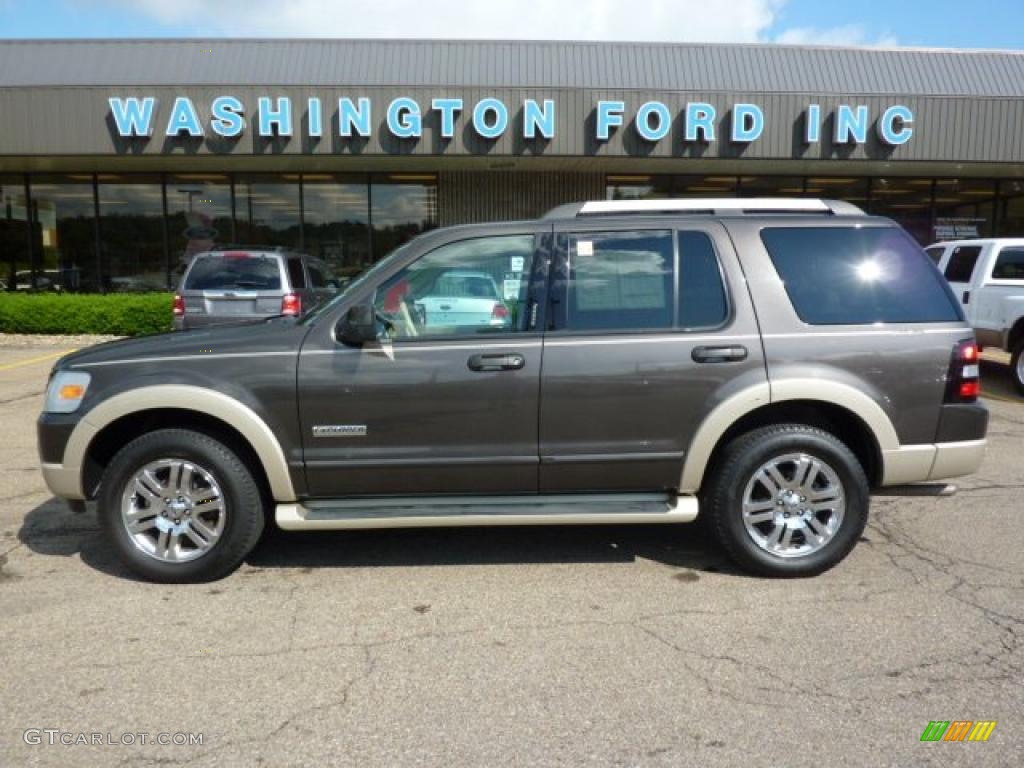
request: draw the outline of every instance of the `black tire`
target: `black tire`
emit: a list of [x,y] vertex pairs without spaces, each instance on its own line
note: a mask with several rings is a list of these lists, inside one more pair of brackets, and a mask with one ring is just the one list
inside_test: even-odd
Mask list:
[[[264,497],[256,480],[237,455],[228,446],[206,434],[184,429],[162,429],[144,435],[130,442],[115,455],[103,476],[98,497],[98,508],[100,523],[120,558],[129,569],[146,580],[162,583],[193,583],[210,581],[222,578],[236,569],[260,538],[265,520]],[[122,501],[127,487],[137,472],[148,464],[164,459],[182,459],[203,468],[215,479],[223,497],[224,521],[220,535],[205,554],[183,562],[164,562],[143,551],[134,542],[122,519]]]
[[1012,353],[1010,367],[1011,377],[1019,394],[1024,397],[1024,362],[1021,361],[1024,356],[1024,338],[1017,345]]
[[[797,577],[817,575],[834,566],[846,557],[859,540],[867,521],[869,506],[869,486],[863,467],[847,446],[833,435],[820,429],[800,424],[783,424],[758,429],[734,439],[725,449],[702,493],[702,513],[707,514],[713,535],[736,563],[745,570],[760,575],[778,577]],[[845,501],[845,510],[836,530],[822,547],[803,555],[784,557],[770,552],[757,543],[743,521],[743,501],[748,485],[762,466],[776,458],[791,454],[804,454],[827,464],[838,479]],[[802,534],[790,534],[799,543],[806,544],[811,540]],[[773,530],[776,524],[770,521],[763,524],[766,530]]]

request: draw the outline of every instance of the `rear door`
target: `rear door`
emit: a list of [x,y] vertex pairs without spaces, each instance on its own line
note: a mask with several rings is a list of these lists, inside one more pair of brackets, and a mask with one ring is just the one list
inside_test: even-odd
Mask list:
[[767,380],[757,326],[735,254],[724,228],[713,222],[675,227],[670,223],[643,218],[638,221],[580,220],[557,223],[541,387],[540,426],[540,492],[673,490],[679,487],[685,451],[703,419],[722,399],[738,388]]

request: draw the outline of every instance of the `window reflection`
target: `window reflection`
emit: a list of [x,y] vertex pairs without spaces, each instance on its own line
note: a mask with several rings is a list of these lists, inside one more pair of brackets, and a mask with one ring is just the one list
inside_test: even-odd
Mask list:
[[252,245],[282,246],[296,250],[300,248],[301,232],[300,189],[298,180],[288,182],[280,177],[268,176],[238,176],[235,183],[236,228],[237,240],[241,243]]
[[[95,222],[94,193],[91,174],[61,176],[33,176],[31,187],[31,212],[33,247],[36,255],[36,267],[34,285],[36,290],[98,291],[103,288],[98,269]],[[17,289],[29,289],[33,287],[32,272],[20,269],[16,275]]]
[[430,174],[391,174],[393,175],[373,177],[370,192],[373,260],[383,257],[399,246],[421,233],[437,226],[438,214],[436,177]]
[[215,245],[234,242],[233,233],[230,179],[227,175],[209,174],[178,174],[168,176],[166,188],[170,247],[170,260],[173,285],[177,283],[194,254],[207,250]]
[[369,226],[369,190],[367,177],[318,175],[303,175],[304,247],[307,252],[324,260],[339,277],[351,277],[363,271],[371,262]]
[[3,272],[0,276],[0,290],[15,290],[18,281],[17,276],[19,272],[30,272],[31,266],[27,241],[28,231],[24,181],[22,177],[12,176],[0,176],[0,257],[3,263]]
[[100,218],[100,238],[103,255],[104,283],[108,291],[155,291],[168,289],[167,264],[164,253],[164,230],[162,188],[159,177],[124,176],[101,174],[98,178]]

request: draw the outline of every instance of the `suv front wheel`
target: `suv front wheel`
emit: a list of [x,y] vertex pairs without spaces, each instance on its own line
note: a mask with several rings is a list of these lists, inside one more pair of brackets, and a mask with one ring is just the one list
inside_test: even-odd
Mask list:
[[746,570],[766,576],[809,576],[819,574],[840,562],[854,547],[866,526],[869,504],[869,486],[863,467],[848,447],[829,432],[803,425],[785,424],[761,428],[736,438],[727,446],[704,494],[704,508],[715,536],[735,561]]
[[169,583],[203,582],[219,578],[234,570],[257,543],[263,529],[264,507],[259,485],[239,457],[225,444],[204,433],[180,429],[160,429],[131,441],[115,455],[103,477],[98,501],[100,521],[123,562],[133,571],[147,580]]

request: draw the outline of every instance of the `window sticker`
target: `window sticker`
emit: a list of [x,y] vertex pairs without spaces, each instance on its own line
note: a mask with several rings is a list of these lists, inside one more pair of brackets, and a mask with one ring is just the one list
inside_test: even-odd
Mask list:
[[577,243],[577,255],[582,257],[585,256],[589,257],[594,255],[594,246],[593,241],[585,240],[579,240]]

